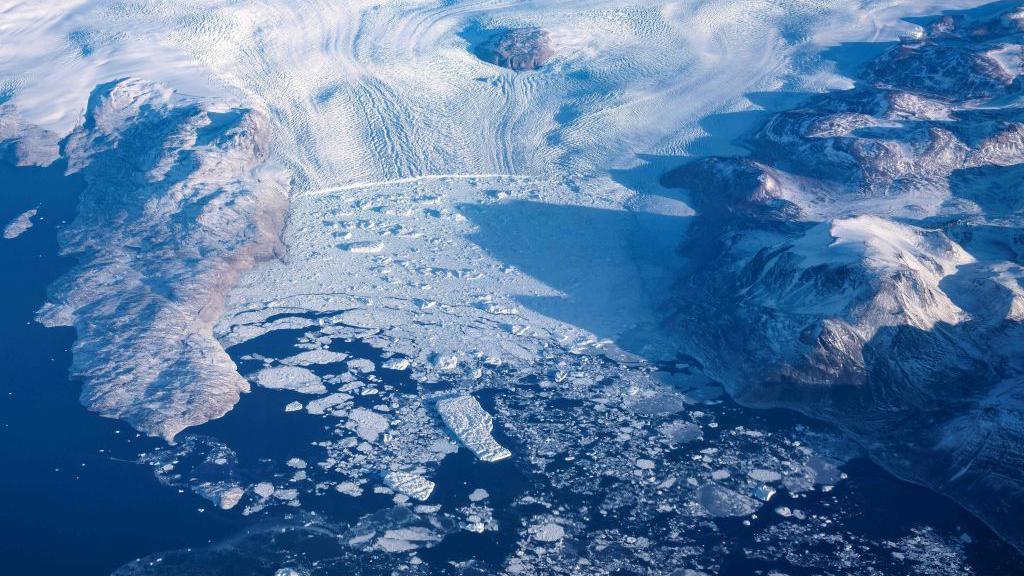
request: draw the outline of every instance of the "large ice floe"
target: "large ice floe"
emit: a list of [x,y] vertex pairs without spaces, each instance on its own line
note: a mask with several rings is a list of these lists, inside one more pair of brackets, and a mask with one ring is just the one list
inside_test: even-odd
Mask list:
[[[981,4],[967,1],[461,2],[68,2],[15,4],[4,14],[25,39],[0,43],[0,136],[4,158],[24,165],[63,160],[86,181],[77,217],[64,228],[59,242],[78,264],[52,288],[39,320],[75,328],[74,365],[88,408],[174,442],[140,456],[163,483],[201,495],[219,507],[267,521],[226,544],[130,562],[123,575],[205,571],[239,557],[255,557],[268,574],[367,573],[702,574],[777,567],[828,574],[965,574],[974,529],[909,518],[895,487],[893,519],[883,538],[867,533],[875,506],[840,468],[864,450],[895,474],[929,485],[969,507],[1020,547],[1020,400],[1020,205],[1013,192],[1020,152],[1017,120],[1019,15],[1009,3],[969,16],[903,22],[899,17]],[[284,456],[254,458],[199,425],[245,411],[259,396],[278,402],[274,446],[295,437]],[[852,55],[867,65],[859,73],[821,58],[823,48],[841,41],[897,40],[902,42]],[[746,405],[791,407],[842,429],[740,407],[722,387]],[[476,556],[439,558],[437,550],[476,550],[476,535],[498,543]]]

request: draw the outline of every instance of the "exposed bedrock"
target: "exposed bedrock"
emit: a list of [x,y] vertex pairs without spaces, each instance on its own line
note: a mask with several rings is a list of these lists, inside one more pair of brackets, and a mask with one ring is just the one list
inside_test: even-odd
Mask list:
[[664,175],[664,185],[685,189],[697,213],[683,249],[691,261],[680,282],[678,306],[672,321],[689,351],[741,401],[754,406],[786,406],[835,423],[861,441],[879,462],[899,476],[933,487],[974,511],[1022,550],[1024,543],[1024,347],[1024,207],[1021,168],[1024,157],[1024,111],[1020,78],[1021,10],[996,16],[955,16],[936,20],[923,38],[897,45],[863,68],[855,88],[812,97],[793,110],[777,114],[748,139],[748,158],[702,158]]
[[549,32],[536,28],[514,28],[481,32],[486,35],[485,39],[473,47],[474,54],[483,61],[516,71],[534,70],[543,66],[553,55]]
[[[76,219],[63,229],[59,240],[63,253],[77,256],[78,264],[50,289],[49,302],[38,312],[41,323],[75,327],[72,373],[83,381],[82,400],[87,407],[107,417],[123,419],[141,431],[170,440],[183,429],[225,414],[249,387],[214,336],[211,327],[220,315],[225,294],[255,262],[281,252],[279,237],[287,205],[288,174],[267,164],[267,120],[257,111],[212,106],[182,97],[161,86],[127,79],[95,88],[80,126],[61,142],[61,152],[72,172],[81,172],[85,182]],[[6,134],[35,133],[13,127],[17,117],[10,117]],[[31,148],[15,146],[19,154]]]

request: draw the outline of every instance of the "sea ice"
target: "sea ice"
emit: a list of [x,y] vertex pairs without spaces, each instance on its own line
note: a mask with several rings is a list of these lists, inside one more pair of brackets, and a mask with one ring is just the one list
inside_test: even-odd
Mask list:
[[375,372],[375,364],[370,360],[361,358],[357,358],[348,361],[347,364],[349,370],[365,374]]
[[382,365],[383,368],[393,370],[405,370],[410,366],[410,361],[406,358],[391,358],[384,362]]
[[363,489],[359,485],[352,482],[346,482],[339,482],[335,487],[338,492],[354,497],[360,497],[363,493]]
[[434,531],[421,527],[404,528],[388,530],[376,541],[376,547],[384,551],[393,553],[410,551],[425,545],[435,543],[440,541],[440,537]]
[[256,484],[253,488],[253,492],[262,498],[268,498],[274,494],[275,490],[274,485],[268,482],[261,482]]

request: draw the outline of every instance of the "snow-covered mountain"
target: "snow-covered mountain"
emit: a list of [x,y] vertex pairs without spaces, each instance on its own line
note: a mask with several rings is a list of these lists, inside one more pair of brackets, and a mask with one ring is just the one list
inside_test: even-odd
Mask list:
[[225,414],[250,387],[213,335],[212,327],[221,314],[225,294],[256,261],[284,253],[279,238],[287,207],[288,173],[269,165],[267,117],[252,110],[202,103],[177,95],[164,86],[126,79],[95,88],[81,125],[60,143],[70,173],[81,173],[85,183],[76,217],[59,238],[64,253],[76,256],[79,264],[51,288],[50,301],[40,310],[39,320],[49,326],[73,326],[77,332],[72,373],[83,380],[82,402],[105,416],[123,419],[141,431],[170,439],[183,429]]
[[905,39],[863,66],[853,89],[809,97],[794,109],[778,113],[745,140],[749,156],[704,158],[665,174],[663,184],[687,190],[697,214],[682,250],[690,258],[678,289],[678,311],[671,322],[695,356],[743,402],[759,406],[786,406],[836,423],[866,444],[876,459],[898,475],[931,486],[972,509],[1019,545],[1024,544],[1024,478],[1024,220],[1024,199],[1019,166],[1024,158],[1024,104],[1021,79],[1024,11],[1004,5],[965,16],[936,18],[920,37]]

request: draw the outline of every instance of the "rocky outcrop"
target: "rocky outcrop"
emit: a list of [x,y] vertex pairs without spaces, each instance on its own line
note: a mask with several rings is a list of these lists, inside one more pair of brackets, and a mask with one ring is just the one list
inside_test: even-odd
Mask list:
[[879,462],[899,476],[933,487],[977,513],[1020,548],[1024,548],[1024,478],[1024,258],[1024,204],[1019,171],[1024,158],[1024,98],[1020,81],[1021,11],[1017,9],[993,18],[982,12],[937,18],[920,38],[901,42],[864,67],[854,89],[811,97],[797,108],[776,114],[748,140],[749,157],[698,159],[663,176],[664,185],[685,189],[697,214],[684,247],[691,264],[682,276],[673,323],[690,352],[741,401],[751,405],[789,407],[835,423],[862,442]]
[[73,326],[76,331],[72,372],[83,381],[82,403],[105,416],[123,419],[140,430],[170,440],[183,429],[225,414],[249,387],[212,333],[226,294],[255,262],[281,253],[279,237],[287,205],[288,175],[268,164],[268,121],[258,112],[205,103],[178,96],[165,87],[127,79],[95,88],[80,126],[63,141],[61,153],[71,172],[80,172],[85,182],[76,218],[63,230],[59,241],[64,253],[77,256],[78,264],[51,288],[49,302],[39,311],[39,320],[48,326]]
[[491,32],[489,37],[474,48],[474,53],[483,61],[516,71],[534,70],[544,65],[553,55],[549,33],[545,30],[534,28],[514,28]]

